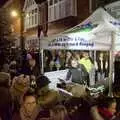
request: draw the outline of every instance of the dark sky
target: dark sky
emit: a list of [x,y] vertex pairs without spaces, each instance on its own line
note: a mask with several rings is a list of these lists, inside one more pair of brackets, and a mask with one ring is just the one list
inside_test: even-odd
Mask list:
[[0,0],[0,7],[7,1],[9,0]]

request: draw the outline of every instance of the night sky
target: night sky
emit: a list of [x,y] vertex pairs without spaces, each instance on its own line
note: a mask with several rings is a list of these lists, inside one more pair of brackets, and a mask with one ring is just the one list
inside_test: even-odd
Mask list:
[[0,7],[7,1],[9,0],[0,0]]

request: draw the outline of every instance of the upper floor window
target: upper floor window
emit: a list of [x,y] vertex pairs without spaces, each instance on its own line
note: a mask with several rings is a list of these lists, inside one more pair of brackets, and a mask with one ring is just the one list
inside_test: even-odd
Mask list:
[[48,0],[48,22],[52,22],[57,20],[62,19],[69,16],[76,16],[77,14],[77,0]]
[[25,0],[25,2],[24,9],[23,9],[25,13],[24,20],[24,29],[26,30],[30,28],[35,27],[38,25],[38,12],[39,14],[38,8],[34,0]]
[[34,27],[38,25],[38,9],[36,8],[28,12],[26,12],[25,17],[24,21],[25,19],[25,29],[28,29]]

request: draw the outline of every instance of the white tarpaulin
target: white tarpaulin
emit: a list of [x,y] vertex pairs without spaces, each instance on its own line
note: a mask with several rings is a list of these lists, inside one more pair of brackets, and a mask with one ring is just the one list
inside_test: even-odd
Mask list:
[[54,71],[50,72],[46,72],[44,75],[48,77],[51,82],[49,85],[50,88],[53,89],[57,89],[57,83],[60,83],[59,78],[65,80],[66,78],[66,74],[67,76],[68,69],[64,69],[66,70]]

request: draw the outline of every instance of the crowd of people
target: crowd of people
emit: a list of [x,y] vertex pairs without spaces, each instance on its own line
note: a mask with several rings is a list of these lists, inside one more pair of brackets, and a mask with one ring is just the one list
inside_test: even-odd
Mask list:
[[[89,72],[91,68],[93,60],[92,62],[92,60],[89,56],[89,55],[88,51],[81,51],[83,52],[77,51],[60,51],[62,50],[58,51],[56,49],[56,51],[54,50],[52,51],[45,51],[44,57],[45,61],[44,64],[45,62],[44,68],[45,66],[45,71],[49,71],[60,70],[67,68],[69,68],[71,65],[71,59],[75,59],[79,62],[77,63],[84,64],[87,70],[87,72]],[[84,59],[81,58],[87,58],[88,57],[87,65],[86,63],[85,65]]]
[[95,54],[93,53],[95,52],[91,52],[92,53],[91,56],[89,51],[74,51],[66,50],[68,51],[62,50],[54,50],[50,51],[45,51],[44,54],[44,71],[46,72],[60,70],[66,69],[70,69],[75,62],[76,61],[79,65],[75,67],[82,71],[82,74],[84,74],[88,73],[89,77],[89,81],[87,77],[86,81],[87,79],[87,84],[92,85],[93,85],[97,82],[101,82],[102,81],[107,77],[108,77],[109,69],[109,56],[107,52],[100,52],[100,51]]
[[[106,97],[102,95],[97,98],[92,98],[87,90],[84,95],[78,95],[78,91],[81,91],[77,85],[77,92],[75,89],[74,94],[76,96],[72,96],[67,98],[63,98],[59,92],[55,90],[49,88],[50,81],[48,77],[44,76],[40,71],[39,66],[36,61],[35,56],[31,54],[26,54],[25,61],[24,65],[20,68],[18,67],[19,65],[15,59],[10,62],[10,64],[5,64],[1,67],[0,76],[0,120],[120,120],[119,111],[119,100],[111,97]],[[61,51],[59,51],[57,56],[51,58],[49,55],[45,54],[46,65],[45,66],[45,70],[64,69],[65,67],[69,69],[66,77],[66,81],[70,79],[74,84],[74,82],[81,85],[89,85],[89,76],[88,76],[90,72],[94,66],[94,65],[87,52],[82,52],[83,57],[80,57],[80,54],[76,52],[74,53],[67,51],[65,60],[64,57],[65,57]]]
[[94,99],[88,95],[87,95],[80,97],[74,96],[68,99],[62,99],[58,91],[53,90],[48,87],[49,83],[50,83],[49,79],[45,76],[44,75],[40,75],[36,80],[36,85],[38,86],[34,87],[30,86],[30,76],[26,76],[22,74],[16,77],[14,77],[12,82],[8,73],[0,72],[0,97],[1,95],[0,102],[0,116],[1,120],[118,120],[120,119],[119,112],[119,103],[117,106],[117,102],[115,98],[107,97],[103,96],[99,98]]
[[114,98],[104,97],[101,99],[96,100],[96,101],[88,95],[87,95],[83,97],[72,97],[63,101],[58,91],[52,90],[48,87],[49,83],[50,83],[49,79],[45,76],[44,75],[40,75],[36,80],[36,85],[38,86],[34,87],[30,86],[30,76],[26,76],[22,74],[13,78],[13,80],[10,79],[10,75],[9,74],[4,72],[0,72],[0,96],[1,94],[0,103],[0,116],[2,120],[84,120],[103,120],[111,120],[114,118],[119,120],[119,113],[115,112],[117,111],[117,103],[115,99]]

